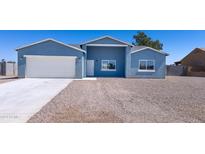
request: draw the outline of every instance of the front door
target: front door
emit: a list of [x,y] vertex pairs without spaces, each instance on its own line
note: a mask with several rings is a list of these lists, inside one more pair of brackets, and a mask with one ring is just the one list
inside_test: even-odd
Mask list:
[[87,68],[86,66],[87,70],[86,68],[87,76],[94,76],[94,60],[87,60]]

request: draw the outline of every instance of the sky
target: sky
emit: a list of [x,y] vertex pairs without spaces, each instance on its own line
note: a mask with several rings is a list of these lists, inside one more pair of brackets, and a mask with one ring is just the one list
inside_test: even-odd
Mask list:
[[[133,42],[133,37],[139,30],[48,30],[49,31],[43,30],[0,30],[0,60],[3,59],[7,61],[17,61],[17,53],[15,49],[21,46],[25,45],[48,38],[52,38],[62,42],[72,44],[76,44],[80,43],[100,37],[105,35],[109,35],[118,39],[131,43]],[[205,30],[183,30],[185,31],[179,30],[140,30],[146,33],[150,37],[155,40],[158,39],[163,45],[163,51],[164,51],[170,54],[167,58],[166,64],[172,64],[176,61],[180,60],[195,48],[198,47],[205,47]]]

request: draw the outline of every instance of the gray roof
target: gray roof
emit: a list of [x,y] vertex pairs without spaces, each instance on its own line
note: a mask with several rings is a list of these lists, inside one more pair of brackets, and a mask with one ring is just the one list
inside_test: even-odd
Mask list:
[[146,46],[133,46],[131,49],[131,51],[140,50],[144,48],[146,48]]
[[74,47],[75,47],[79,49],[83,49],[80,47],[80,44],[67,44]]
[[101,39],[108,38],[114,40],[123,44],[130,45],[128,46],[133,46],[133,45],[127,42],[114,38],[108,35],[104,35],[106,36],[99,37],[95,39],[88,41],[85,42],[80,45],[88,44],[88,43],[96,41]]
[[86,51],[82,49],[75,46],[74,46],[67,44],[64,43],[51,38],[47,38],[49,39],[46,39],[36,42],[23,46],[16,49],[16,51],[20,51],[21,49],[25,48],[38,44],[49,41],[55,42],[59,44],[63,45],[67,47],[72,48],[79,51],[83,52],[87,52]]

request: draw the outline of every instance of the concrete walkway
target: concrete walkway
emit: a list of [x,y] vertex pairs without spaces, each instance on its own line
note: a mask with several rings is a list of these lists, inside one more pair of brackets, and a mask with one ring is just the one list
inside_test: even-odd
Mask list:
[[13,81],[6,83],[0,85],[0,122],[25,122],[33,115],[37,112],[62,90],[70,83],[71,83],[72,79],[18,79],[20,80]]

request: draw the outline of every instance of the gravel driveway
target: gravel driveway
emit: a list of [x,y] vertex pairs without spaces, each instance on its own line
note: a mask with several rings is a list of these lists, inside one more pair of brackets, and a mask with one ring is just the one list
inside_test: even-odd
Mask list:
[[29,120],[28,122],[205,122],[205,78],[195,77],[168,77],[165,79],[136,79],[114,78],[100,78],[95,81],[74,81],[68,86],[58,95]]

